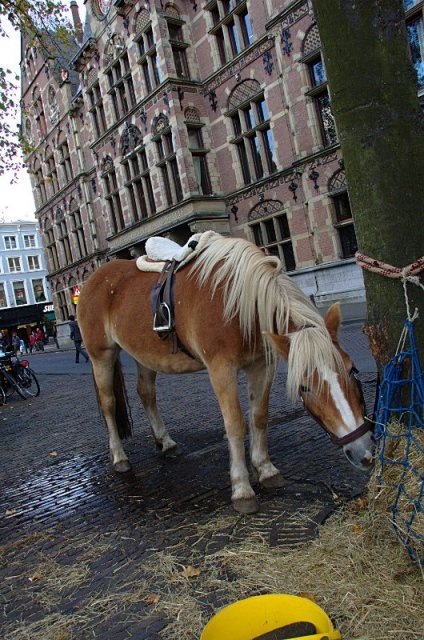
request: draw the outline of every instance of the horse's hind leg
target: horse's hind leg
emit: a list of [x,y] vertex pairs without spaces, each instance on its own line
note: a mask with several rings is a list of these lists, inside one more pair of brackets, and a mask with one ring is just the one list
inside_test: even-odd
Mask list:
[[269,456],[267,438],[267,427],[268,421],[269,399],[272,383],[275,372],[274,368],[267,367],[265,361],[261,360],[249,366],[246,370],[248,381],[249,407],[250,451],[252,465],[258,477],[259,482],[265,487],[269,488],[274,487],[283,486],[284,480],[279,471],[272,463]]
[[96,385],[99,403],[105,419],[108,430],[109,438],[109,450],[112,463],[115,470],[122,473],[130,470],[131,466],[123,448],[116,420],[116,400],[114,386],[117,382],[115,372],[115,368],[120,366],[117,360],[118,352],[114,349],[102,350],[102,355],[95,357],[91,355],[94,379]]
[[210,379],[220,406],[228,439],[230,458],[230,473],[232,488],[232,500],[234,508],[241,513],[255,513],[259,507],[254,491],[250,485],[249,476],[246,464],[244,444],[245,428],[245,423],[240,405],[237,380],[237,370],[231,367],[225,362],[219,365],[215,363],[208,368]]
[[179,452],[179,448],[176,442],[170,436],[166,428],[157,406],[155,381],[157,373],[137,363],[138,374],[137,389],[139,395],[151,427],[156,444],[164,455],[177,455]]

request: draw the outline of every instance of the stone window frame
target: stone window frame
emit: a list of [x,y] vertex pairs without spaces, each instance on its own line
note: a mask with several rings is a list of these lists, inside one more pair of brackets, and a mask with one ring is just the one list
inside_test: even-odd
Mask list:
[[59,184],[58,177],[57,168],[55,159],[53,146],[49,144],[45,147],[44,160],[46,169],[45,172],[45,181],[51,186],[50,190],[53,196],[58,192],[59,188]]
[[63,180],[63,184],[66,185],[73,180],[74,174],[68,141],[67,137],[63,131],[60,131],[58,135],[58,141],[57,146],[59,153],[59,161],[58,163],[61,168],[61,173]]
[[337,233],[339,252],[339,259],[348,259],[354,257],[357,250],[357,243],[353,217],[350,205],[346,175],[344,169],[340,168],[331,176],[328,182],[328,196],[331,200],[332,208],[333,225]]
[[[188,145],[187,145],[192,157],[193,168],[197,185],[198,192],[202,195],[212,195],[212,188],[207,159],[207,155],[211,149],[205,147],[202,129],[206,126],[201,121],[198,111],[193,107],[187,107],[184,113],[186,129],[187,129]],[[193,141],[193,134],[195,137],[195,146],[190,145],[190,137]]]
[[72,242],[77,252],[77,259],[83,259],[88,253],[86,240],[80,207],[75,199],[76,198],[71,198],[68,209],[69,213],[68,212],[71,227],[71,231],[74,242]]
[[138,56],[137,63],[142,67],[142,80],[144,87],[144,93],[148,95],[161,85],[164,79],[161,72],[157,54],[157,48],[150,15],[147,9],[141,9],[138,13],[135,19],[135,29],[134,41],[138,47]]
[[166,202],[167,206],[171,206],[182,201],[184,197],[178,166],[177,157],[171,127],[169,123],[169,119],[163,114],[161,114],[154,119],[152,129],[152,141],[156,143],[156,152],[158,159],[156,166],[159,171],[166,198]]
[[109,87],[107,92],[111,99],[116,123],[121,120],[136,106],[137,102],[128,51],[122,42],[122,44],[116,44],[117,41],[121,42],[121,38],[115,34],[109,41],[111,43],[115,42],[115,44],[110,45],[115,55],[109,54],[104,57],[108,60],[108,64],[104,71],[109,83]]
[[305,94],[313,101],[315,113],[319,127],[321,142],[324,147],[328,147],[339,142],[334,117],[331,111],[331,100],[324,62],[322,57],[321,44],[317,23],[313,23],[306,33],[302,45],[302,56],[299,62],[305,65],[307,69],[310,88]]
[[90,112],[95,132],[97,138],[101,137],[107,130],[107,126],[102,93],[100,87],[100,82],[94,69],[91,69],[88,75],[88,81],[90,84],[86,91],[89,103],[88,111]]
[[208,32],[214,39],[220,65],[224,65],[237,56],[254,42],[254,34],[247,7],[247,0],[211,0],[205,5],[205,10],[209,12],[211,27]]
[[47,135],[47,123],[40,89],[37,85],[33,90],[32,94],[33,110],[35,115],[35,119],[38,133],[40,140],[45,138]]
[[252,208],[248,215],[248,225],[249,233],[253,242],[259,247],[263,249],[267,255],[272,255],[279,258],[285,271],[290,272],[295,271],[297,267],[296,260],[293,248],[293,242],[287,212],[284,208],[283,203],[277,200],[264,200]]
[[[185,21],[181,18],[177,8],[176,7],[167,5],[165,8],[164,16],[167,24],[169,41],[172,51],[175,69],[177,78],[184,80],[190,80],[191,74],[186,52],[190,45],[184,38],[184,29]],[[173,12],[169,12],[171,8]]]
[[39,206],[42,206],[47,200],[47,193],[45,180],[42,167],[42,162],[40,157],[35,157],[32,167],[32,175],[34,176],[35,188],[37,195],[38,193]]
[[111,156],[107,156],[103,159],[101,176],[104,186],[105,192],[104,199],[106,200],[109,213],[109,220],[111,232],[111,235],[115,235],[125,229],[125,222],[120,195],[117,173]]
[[256,80],[246,80],[238,85],[231,93],[228,100],[228,109],[225,115],[231,119],[234,136],[229,140],[237,149],[237,153],[242,172],[243,184],[247,185],[274,173],[278,170],[274,139],[272,135],[271,123],[265,97],[265,90]]
[[57,236],[58,242],[61,248],[61,253],[60,258],[63,258],[63,260],[58,260],[63,268],[73,263],[73,258],[70,241],[69,235],[69,231],[65,214],[62,209],[58,209],[56,213],[56,220],[55,220],[57,231]]
[[57,288],[55,293],[58,299],[58,307],[59,311],[62,321],[64,321],[68,320],[68,305],[65,290],[60,290]]
[[145,145],[143,143],[143,137],[139,129],[133,125],[129,125],[122,135],[121,140],[121,147],[123,151],[121,162],[124,173],[125,182],[124,183],[127,193],[134,223],[147,219],[156,213],[156,207]]
[[51,221],[48,219],[45,224],[43,233],[45,238],[46,246],[46,250],[49,261],[53,268],[48,271],[56,271],[60,269],[60,265],[58,253],[57,248],[57,244],[55,236],[54,227]]

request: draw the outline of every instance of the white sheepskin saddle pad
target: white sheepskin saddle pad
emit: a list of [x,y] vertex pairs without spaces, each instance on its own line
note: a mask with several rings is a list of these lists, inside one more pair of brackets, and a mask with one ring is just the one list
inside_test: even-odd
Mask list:
[[136,259],[136,266],[140,271],[161,272],[164,266],[165,262],[175,259],[179,264],[177,268],[182,267],[192,259],[215,239],[220,235],[213,231],[205,231],[207,232],[194,234],[183,247],[172,240],[158,236],[151,237],[145,243],[146,255],[141,256]]

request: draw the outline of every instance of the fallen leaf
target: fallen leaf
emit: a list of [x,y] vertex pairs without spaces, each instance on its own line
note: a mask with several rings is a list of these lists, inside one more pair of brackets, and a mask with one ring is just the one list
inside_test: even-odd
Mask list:
[[306,593],[302,592],[297,594],[298,596],[309,600],[315,603],[316,601],[316,599],[314,595],[310,593],[304,592]]
[[54,450],[50,452],[49,451],[49,455],[52,457],[56,457],[58,454],[56,453],[58,452]]
[[40,580],[42,578],[42,574],[39,572],[35,572],[29,579],[30,582],[34,582]]
[[8,510],[10,509],[6,510],[5,515],[8,516],[14,515],[17,512],[15,511],[17,510],[13,509]]
[[156,594],[148,594],[144,599],[144,600],[146,603],[151,605],[156,604],[158,603],[160,599],[160,595]]
[[191,577],[195,577],[200,575],[200,570],[190,565],[186,567],[185,567],[181,573],[182,576],[187,578]]
[[352,532],[355,534],[359,534],[362,530],[360,526],[358,525],[353,525],[352,528]]

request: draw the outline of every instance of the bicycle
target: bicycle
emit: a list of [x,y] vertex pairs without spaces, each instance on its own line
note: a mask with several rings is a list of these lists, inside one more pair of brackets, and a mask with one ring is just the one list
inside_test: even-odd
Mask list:
[[[2,356],[0,356],[0,385],[6,397],[16,391],[21,398],[25,399],[38,396],[40,392],[40,386],[34,371],[29,367],[29,363],[26,359],[21,359],[13,352],[7,352]],[[0,403],[1,401],[1,390],[0,392]]]

